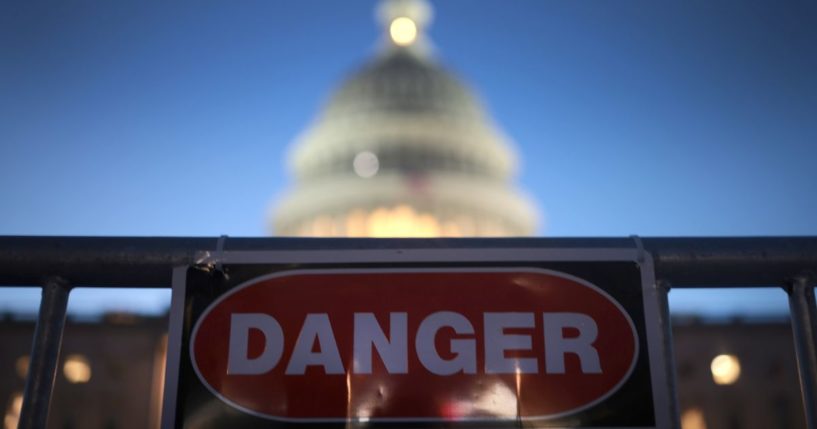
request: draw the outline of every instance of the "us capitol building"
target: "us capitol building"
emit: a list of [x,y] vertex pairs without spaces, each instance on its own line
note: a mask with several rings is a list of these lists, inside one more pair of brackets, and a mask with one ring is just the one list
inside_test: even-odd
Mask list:
[[[291,160],[297,183],[270,213],[270,225],[276,235],[313,236],[433,237],[438,236],[529,236],[536,231],[537,212],[529,200],[512,187],[516,159],[505,138],[470,91],[436,62],[424,29],[431,21],[431,8],[421,1],[397,1],[384,2],[378,14],[387,32],[379,53],[337,89],[313,125],[296,142]],[[673,330],[682,429],[731,429],[804,428],[789,319],[763,321],[709,321],[674,317]],[[159,428],[163,390],[167,318],[111,313],[96,321],[68,316],[47,429],[91,428],[120,429]],[[34,327],[33,319],[0,313],[0,375],[0,409],[3,413],[2,429],[17,429]],[[190,424],[192,428],[208,426],[205,420]]]
[[537,212],[529,200],[513,188],[512,181],[516,168],[516,159],[507,139],[495,125],[475,95],[435,60],[432,47],[424,30],[433,16],[427,2],[416,0],[393,0],[382,3],[377,13],[386,33],[379,52],[336,90],[315,122],[296,141],[289,161],[297,183],[270,213],[270,225],[274,235],[289,236],[357,237],[528,236],[536,232]]

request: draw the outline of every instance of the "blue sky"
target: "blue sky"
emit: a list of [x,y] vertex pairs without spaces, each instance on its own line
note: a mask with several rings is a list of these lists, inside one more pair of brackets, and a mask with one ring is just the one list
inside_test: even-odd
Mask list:
[[[514,139],[523,165],[517,182],[536,199],[546,219],[539,234],[551,236],[644,235],[817,235],[817,4],[808,1],[720,0],[672,2],[639,1],[487,1],[451,0],[433,2],[436,17],[429,31],[441,62],[460,76],[483,98],[498,124]],[[291,182],[283,162],[292,139],[310,123],[333,88],[375,51],[381,31],[373,18],[376,2],[309,1],[275,2],[46,1],[0,2],[0,234],[75,235],[266,235],[264,214]],[[718,301],[714,313],[786,310],[782,295],[734,293]],[[700,309],[715,298],[674,293],[674,307]],[[3,291],[0,302],[31,302],[23,290]],[[737,296],[749,307],[729,310]]]

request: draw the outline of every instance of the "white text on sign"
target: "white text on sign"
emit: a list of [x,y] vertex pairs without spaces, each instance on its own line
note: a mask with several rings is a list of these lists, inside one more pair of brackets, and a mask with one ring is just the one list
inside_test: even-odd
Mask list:
[[[487,312],[483,314],[484,362],[484,374],[536,374],[543,370],[548,374],[565,374],[565,355],[572,354],[578,357],[582,374],[602,374],[598,351],[593,344],[599,334],[595,319],[585,314],[572,312],[542,312],[540,317],[544,334],[544,349],[541,354],[543,366],[538,357],[506,357],[506,351],[531,350],[533,346],[532,335],[518,333],[518,329],[533,329],[537,321],[536,312]],[[462,314],[450,311],[439,311],[426,316],[421,322],[414,338],[414,349],[422,366],[432,374],[445,376],[459,373],[477,374],[477,345],[473,324]],[[232,313],[231,318],[227,370],[229,375],[257,375],[272,371],[280,362],[284,354],[284,332],[276,319],[267,313]],[[408,374],[408,314],[403,312],[390,312],[389,317],[389,333],[384,332],[373,313],[354,313],[353,359],[351,372],[357,374],[371,374],[373,354],[375,349],[389,374]],[[288,357],[285,371],[286,375],[303,375],[309,366],[321,367],[327,374],[346,374],[328,313],[308,313],[305,317],[293,349]],[[443,329],[451,329],[459,336],[448,341],[452,358],[444,358],[435,345],[437,333]],[[251,357],[249,351],[250,333],[253,329],[259,331],[264,336],[264,347],[259,355]],[[565,336],[565,328],[579,334]],[[505,329],[515,329],[517,333],[509,334]]]

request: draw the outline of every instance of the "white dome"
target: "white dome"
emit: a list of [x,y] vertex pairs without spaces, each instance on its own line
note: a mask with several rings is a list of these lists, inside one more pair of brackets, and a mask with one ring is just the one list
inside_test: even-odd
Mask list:
[[[297,183],[279,204],[272,215],[272,224],[277,235],[357,235],[361,231],[360,222],[383,222],[392,212],[425,224],[425,234],[435,230],[441,235],[530,235],[535,231],[536,211],[527,199],[513,189],[510,182],[515,170],[515,159],[508,140],[495,126],[477,98],[469,89],[432,59],[424,39],[419,35],[417,45],[400,46],[391,43],[372,60],[350,76],[332,95],[316,121],[295,143],[290,159]],[[397,7],[384,8],[400,18],[401,11],[425,9],[411,6],[411,2],[396,0]]]
[[494,128],[477,99],[450,74],[430,61],[404,49],[397,49],[377,58],[347,80],[331,98],[321,117],[300,139],[293,153],[292,163],[297,178],[306,179],[346,168],[357,153],[363,150],[378,151],[384,169],[421,170],[440,168],[453,168],[503,178],[509,177],[514,169],[514,159],[505,138]]

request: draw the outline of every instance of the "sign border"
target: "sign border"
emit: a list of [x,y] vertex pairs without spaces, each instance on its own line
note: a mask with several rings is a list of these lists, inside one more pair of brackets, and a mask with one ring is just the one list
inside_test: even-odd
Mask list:
[[[302,269],[286,270],[260,276],[246,281],[235,286],[208,305],[191,329],[189,351],[193,369],[206,388],[215,396],[227,404],[250,415],[269,420],[294,423],[330,423],[355,422],[359,423],[430,422],[451,422],[442,418],[432,417],[389,417],[383,418],[375,417],[363,419],[357,417],[335,418],[294,418],[274,416],[250,409],[236,403],[213,388],[201,373],[195,358],[195,343],[198,331],[207,314],[223,301],[241,290],[269,279],[308,274],[327,274],[412,273],[504,273],[534,273],[563,278],[580,284],[593,290],[606,298],[624,315],[634,339],[632,360],[626,373],[616,385],[599,397],[592,401],[575,408],[548,415],[526,416],[523,421],[537,421],[556,419],[580,412],[601,403],[619,390],[628,380],[635,368],[638,360],[639,349],[638,332],[632,319],[626,310],[615,298],[595,284],[570,274],[554,270],[525,266],[516,267],[467,267],[445,268],[360,268]],[[518,418],[466,417],[450,420],[454,422],[503,422],[514,421]]]
[[[523,262],[634,262],[639,264],[642,288],[642,301],[653,401],[655,428],[666,428],[673,427],[672,417],[675,404],[667,377],[674,373],[668,366],[669,350],[664,350],[666,340],[661,326],[663,307],[657,289],[651,255],[638,249],[628,248],[572,248],[568,249],[506,248],[461,248],[431,249],[425,248],[396,249],[264,251],[224,251],[215,256],[207,254],[199,263],[204,264],[254,264],[291,263],[312,264],[379,263],[406,263]],[[172,290],[161,429],[173,429],[175,424],[186,289],[186,274],[189,264],[173,268]],[[358,422],[352,419],[335,419],[331,422]],[[320,271],[343,271],[343,268],[328,268]],[[528,269],[532,268],[521,265],[511,269]],[[639,429],[632,427],[617,427],[614,429]],[[299,268],[291,271],[304,271],[309,269]],[[593,404],[601,403],[606,396]],[[610,392],[618,391],[618,386]],[[582,279],[583,284],[590,283]],[[614,303],[621,305],[613,298]]]

